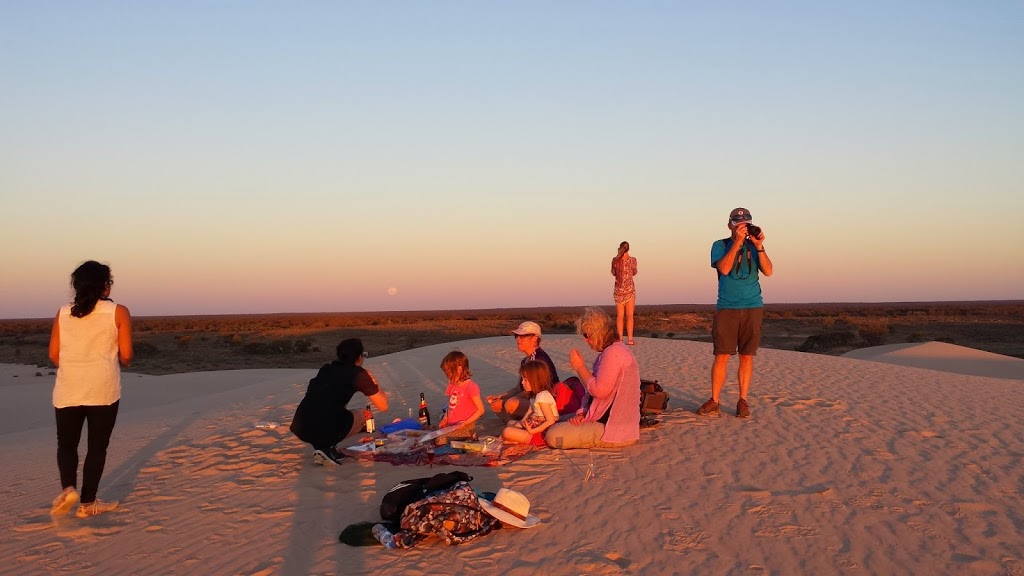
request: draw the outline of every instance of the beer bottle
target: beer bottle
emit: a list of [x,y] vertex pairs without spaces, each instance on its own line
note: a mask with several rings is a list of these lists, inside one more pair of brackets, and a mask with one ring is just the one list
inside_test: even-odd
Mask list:
[[430,413],[426,403],[424,393],[420,393],[420,403],[418,415],[419,421],[421,427],[425,428],[431,425]]
[[373,433],[375,430],[375,422],[371,408],[372,407],[368,404],[366,409],[368,413],[368,417],[365,422],[365,428],[367,433]]

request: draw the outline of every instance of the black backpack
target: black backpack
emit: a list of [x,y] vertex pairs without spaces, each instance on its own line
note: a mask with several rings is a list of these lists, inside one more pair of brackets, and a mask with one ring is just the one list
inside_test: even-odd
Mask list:
[[641,417],[661,414],[668,406],[669,396],[657,380],[647,380],[641,379],[640,387],[641,391],[640,409],[641,413]]
[[439,473],[431,477],[412,479],[401,482],[393,487],[384,495],[380,507],[381,518],[386,522],[397,524],[408,505],[424,498],[434,492],[447,489],[461,481],[466,482],[472,481],[472,477],[460,471]]

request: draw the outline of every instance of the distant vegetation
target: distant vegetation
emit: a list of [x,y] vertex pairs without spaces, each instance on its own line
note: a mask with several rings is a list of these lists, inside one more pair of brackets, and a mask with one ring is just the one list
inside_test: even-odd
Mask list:
[[[547,308],[450,311],[139,317],[134,321],[136,358],[132,371],[156,374],[208,370],[278,367],[315,368],[332,358],[335,346],[343,338],[360,336],[373,356],[434,344],[488,336],[508,335],[512,328],[527,318],[539,322],[547,334],[572,333],[582,307]],[[904,342],[943,341],[1024,359],[1024,301],[861,304],[769,304],[766,308],[763,341],[764,347],[837,355],[861,347]],[[636,336],[709,342],[713,305],[653,305],[636,307]],[[0,320],[0,363],[34,363],[41,368],[48,367],[47,348],[52,319]]]

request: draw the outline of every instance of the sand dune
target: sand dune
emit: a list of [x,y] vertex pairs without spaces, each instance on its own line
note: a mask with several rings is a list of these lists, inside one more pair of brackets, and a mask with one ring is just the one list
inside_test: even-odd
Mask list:
[[[673,397],[660,427],[643,431],[641,444],[622,451],[540,451],[501,468],[467,468],[479,489],[513,488],[526,494],[545,525],[531,531],[502,530],[467,545],[448,547],[436,541],[408,551],[350,547],[337,543],[337,535],[347,523],[376,519],[381,495],[397,481],[440,471],[356,460],[338,468],[314,467],[307,449],[282,428],[256,429],[255,421],[288,421],[312,370],[249,370],[161,376],[128,375],[100,496],[123,501],[120,510],[88,520],[49,518],[49,503],[59,490],[50,394],[53,376],[35,376],[35,367],[1,366],[0,456],[6,464],[0,510],[5,536],[0,542],[6,574],[511,574],[908,574],[1024,574],[1024,428],[1020,416],[1024,380],[974,376],[861,360],[770,350],[759,353],[749,420],[734,419],[735,385],[727,386],[721,418],[698,418],[691,411],[707,398],[710,344],[644,338],[635,350],[645,377],[659,379]],[[388,417],[405,416],[423,391],[435,408],[442,402],[441,356],[455,346],[465,351],[485,395],[511,385],[519,357],[510,338],[488,338],[418,349],[370,359],[367,364],[393,397]],[[546,337],[545,346],[564,375],[569,375],[568,350],[583,343],[574,336]],[[932,346],[933,368],[943,369],[956,358]],[[592,461],[598,475],[584,482],[584,470]]]
[[845,357],[935,370],[960,374],[1024,380],[1024,359],[1001,355],[946,343],[933,341],[924,343],[910,344],[894,344],[854,350],[843,355]]

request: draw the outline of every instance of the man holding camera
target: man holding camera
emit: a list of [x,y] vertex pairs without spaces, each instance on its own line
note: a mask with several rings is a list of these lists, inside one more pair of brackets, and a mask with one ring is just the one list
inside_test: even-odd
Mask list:
[[753,225],[750,213],[744,208],[736,208],[730,213],[728,227],[732,233],[731,237],[714,242],[711,251],[711,266],[716,268],[718,280],[718,296],[712,329],[714,362],[712,368],[712,397],[695,412],[700,415],[720,415],[719,398],[725,380],[729,357],[739,352],[738,384],[740,397],[736,409],[736,417],[745,418],[750,416],[747,398],[753,371],[753,358],[759,345],[763,315],[763,301],[758,275],[771,276],[773,267],[764,247],[765,236],[759,227]]

